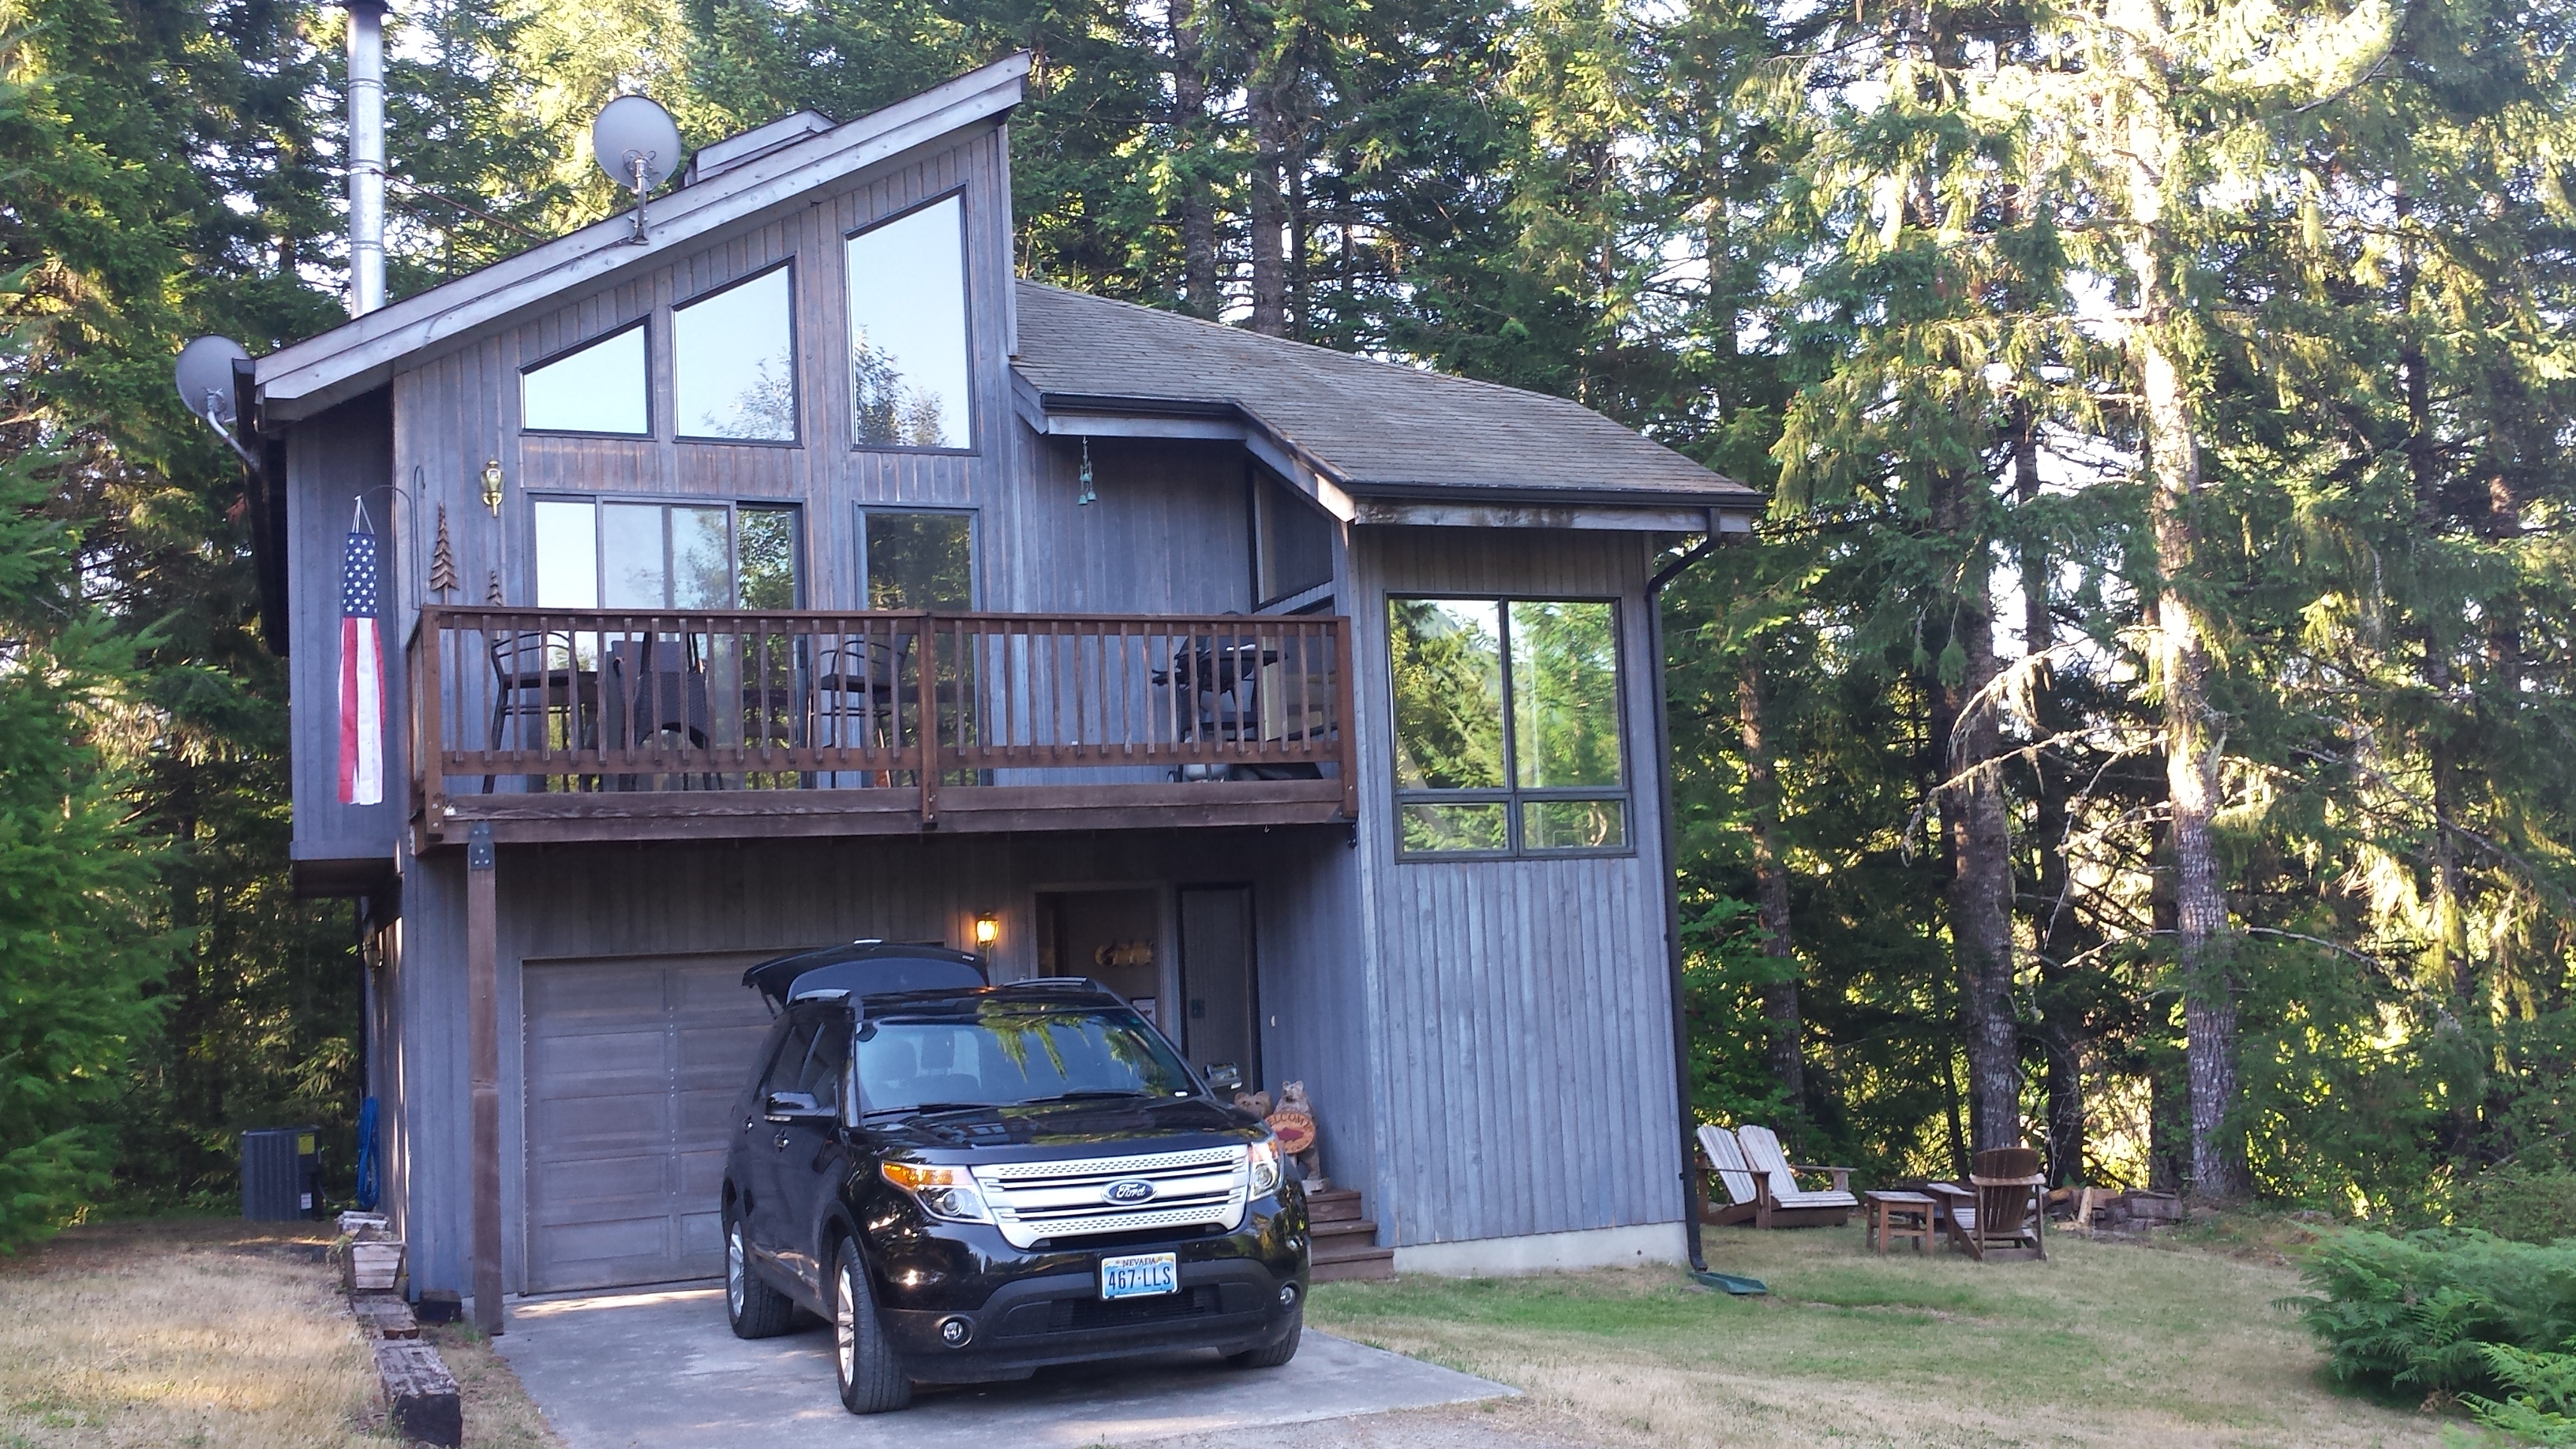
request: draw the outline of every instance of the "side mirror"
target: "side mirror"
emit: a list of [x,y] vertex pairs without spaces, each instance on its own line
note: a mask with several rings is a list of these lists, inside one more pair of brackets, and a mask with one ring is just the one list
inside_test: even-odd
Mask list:
[[775,1122],[829,1120],[836,1115],[832,1109],[822,1106],[811,1093],[797,1091],[776,1091],[768,1094],[763,1108],[768,1119]]
[[1206,1071],[1206,1081],[1213,1092],[1229,1094],[1239,1090],[1242,1085],[1242,1076],[1238,1067],[1231,1063],[1212,1064]]

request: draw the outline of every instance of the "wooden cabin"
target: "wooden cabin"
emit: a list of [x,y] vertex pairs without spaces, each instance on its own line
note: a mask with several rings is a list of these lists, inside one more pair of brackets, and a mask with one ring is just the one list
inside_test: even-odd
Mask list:
[[[713,1276],[726,1117],[766,1018],[742,968],[783,951],[857,938],[938,941],[987,954],[994,978],[1089,974],[1135,1000],[1201,1065],[1235,1064],[1249,1084],[1305,1083],[1321,1125],[1320,1168],[1362,1199],[1396,1267],[1440,1272],[1680,1258],[1686,1217],[1650,578],[1677,543],[1746,529],[1750,492],[1571,402],[1338,353],[1014,278],[1006,119],[1024,92],[1021,56],[843,124],[805,113],[698,151],[684,185],[652,201],[642,239],[620,215],[260,358],[243,413],[266,450],[274,640],[293,665],[294,879],[304,893],[361,897],[370,982],[366,1077],[383,1110],[383,1189],[420,1287],[534,1293]],[[380,804],[341,800],[344,549],[361,504],[380,540],[386,782]]]

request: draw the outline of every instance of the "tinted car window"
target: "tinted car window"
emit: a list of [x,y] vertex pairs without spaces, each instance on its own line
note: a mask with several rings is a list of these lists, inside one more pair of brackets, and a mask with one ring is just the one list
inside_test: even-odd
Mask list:
[[1015,1004],[992,1005],[971,1015],[867,1020],[858,1033],[857,1058],[862,1106],[871,1112],[917,1108],[929,1104],[1009,1106],[1053,1100],[1071,1094],[1174,1096],[1196,1091],[1184,1067],[1132,1010],[1102,1007],[1049,1008]]
[[798,1083],[804,1062],[814,1037],[815,1023],[811,1016],[792,1021],[757,1090],[763,1102],[773,1092],[799,1090]]
[[805,1059],[796,1090],[808,1092],[822,1107],[838,1109],[843,1075],[849,1058],[850,1039],[849,1024],[846,1019],[826,1017],[819,1025]]

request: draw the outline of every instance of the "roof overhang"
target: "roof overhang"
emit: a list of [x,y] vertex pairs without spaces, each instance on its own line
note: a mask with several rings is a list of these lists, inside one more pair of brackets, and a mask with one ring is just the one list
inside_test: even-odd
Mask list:
[[1389,483],[1348,480],[1239,401],[1165,399],[1043,392],[1013,371],[1015,409],[1027,427],[1044,436],[1236,442],[1297,490],[1342,522],[1367,526],[1583,529],[1719,535],[1748,534],[1762,501],[1754,494],[1699,497],[1662,490],[1600,488],[1581,485],[1515,486],[1451,482]]
[[300,419],[384,384],[402,359],[453,342],[530,307],[561,301],[571,290],[656,261],[725,226],[756,216],[822,184],[863,170],[980,123],[996,123],[1022,100],[1031,57],[1022,52],[816,135],[743,159],[705,180],[651,202],[651,235],[638,246],[625,216],[604,220],[271,353],[256,363],[256,386],[263,424]]

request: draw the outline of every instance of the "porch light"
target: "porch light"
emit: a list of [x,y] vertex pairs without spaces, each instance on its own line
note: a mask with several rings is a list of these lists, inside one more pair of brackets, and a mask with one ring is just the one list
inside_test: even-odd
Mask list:
[[504,474],[500,460],[490,459],[480,474],[481,498],[492,515],[497,517],[503,496]]
[[990,913],[976,915],[973,924],[973,937],[979,947],[991,947],[998,938],[1000,924],[997,916]]

